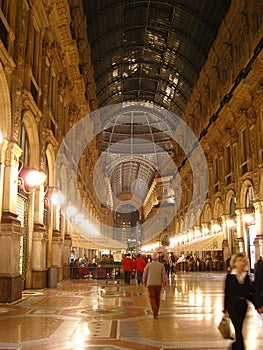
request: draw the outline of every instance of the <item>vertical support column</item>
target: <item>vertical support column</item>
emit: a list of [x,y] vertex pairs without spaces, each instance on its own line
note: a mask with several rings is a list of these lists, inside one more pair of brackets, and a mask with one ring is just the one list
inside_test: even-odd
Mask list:
[[69,266],[71,253],[71,239],[70,235],[66,234],[65,235],[63,249],[63,278],[69,278],[70,276]]
[[244,227],[243,218],[246,212],[245,213],[245,209],[238,209],[235,211],[236,215],[236,223],[237,229],[236,248],[236,253],[243,252],[245,251],[244,236]]
[[227,258],[231,255],[230,251],[230,247],[229,242],[230,242],[229,237],[230,233],[229,232],[228,219],[229,221],[230,217],[229,215],[222,215],[222,220],[223,238],[222,246],[223,252],[223,261],[225,262]]
[[[61,215],[59,206],[54,206],[52,218],[53,218],[53,222],[52,231],[50,231],[49,241],[50,257],[50,266],[52,267],[56,267],[58,276],[57,275],[57,280],[60,281],[63,279],[63,264],[62,260],[63,254],[63,241],[62,237],[65,231],[65,221],[63,215],[61,218],[60,215]],[[61,226],[60,228],[60,224],[61,222]]]
[[34,224],[33,228],[32,247],[32,271],[31,288],[35,289],[42,288],[46,287],[47,277],[47,240],[47,232],[44,223],[44,186],[42,185],[36,189],[32,196],[34,195],[33,209],[32,207],[34,217],[33,215]]
[[5,147],[2,146],[1,160],[2,158],[4,163],[3,170],[3,187],[4,189],[2,199],[2,212],[0,228],[0,242],[2,254],[0,256],[0,302],[12,302],[21,298],[22,296],[22,280],[19,267],[20,251],[20,238],[22,234],[21,224],[17,219],[16,211],[18,178],[18,170],[19,158],[21,154],[21,149],[17,144],[9,142],[9,145],[6,141]]
[[79,258],[81,258],[82,259],[84,255],[84,249],[83,248],[79,248]]

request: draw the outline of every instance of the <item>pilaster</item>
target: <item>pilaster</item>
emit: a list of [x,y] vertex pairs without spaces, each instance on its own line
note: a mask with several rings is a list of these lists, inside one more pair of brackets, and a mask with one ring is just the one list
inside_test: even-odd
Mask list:
[[0,244],[1,248],[0,261],[0,302],[11,302],[21,298],[22,296],[22,278],[20,272],[20,238],[22,234],[21,222],[17,218],[16,212],[17,190],[18,167],[21,150],[17,144],[10,143],[6,145],[4,154],[3,183],[4,192],[3,190],[2,213],[0,227]]
[[62,240],[60,232],[58,231],[53,230],[52,240],[51,259],[51,267],[57,267],[58,276],[57,280],[60,281],[62,280],[63,276],[62,257]]
[[238,237],[236,240],[236,253],[244,252],[245,250],[245,246],[243,237]]
[[46,229],[43,225],[39,224],[35,224],[34,227],[32,247],[32,289],[46,288],[47,278],[46,258],[47,242],[47,234]]
[[63,249],[63,278],[68,278],[70,275],[69,269],[69,265],[71,254],[71,247],[72,243],[70,235],[66,234],[65,235]]

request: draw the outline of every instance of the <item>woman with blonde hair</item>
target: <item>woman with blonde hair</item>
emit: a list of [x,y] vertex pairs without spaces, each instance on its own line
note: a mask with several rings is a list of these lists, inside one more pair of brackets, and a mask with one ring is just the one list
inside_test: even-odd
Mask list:
[[230,262],[231,270],[226,276],[225,285],[224,312],[229,314],[231,320],[235,329],[236,341],[232,343],[232,349],[239,350],[244,350],[244,341],[242,333],[243,322],[246,315],[247,307],[247,300],[252,300],[252,288],[250,279],[248,274],[247,267],[247,258],[245,253],[237,253],[232,257]]

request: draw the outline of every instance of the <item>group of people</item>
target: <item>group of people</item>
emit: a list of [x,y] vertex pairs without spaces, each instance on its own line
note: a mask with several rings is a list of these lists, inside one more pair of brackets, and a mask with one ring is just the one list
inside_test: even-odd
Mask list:
[[142,282],[142,278],[144,269],[146,265],[146,259],[141,256],[141,254],[137,254],[136,258],[132,259],[131,255],[129,252],[122,261],[123,268],[124,272],[124,280],[125,284],[130,285],[130,282],[134,271],[136,272],[137,282],[139,286]]
[[232,344],[232,350],[244,350],[244,341],[242,333],[242,329],[248,306],[247,300],[251,301],[254,305],[258,313],[263,313],[263,263],[262,259],[259,259],[255,267],[255,272],[254,281],[251,281],[247,267],[247,258],[245,253],[238,253],[232,257],[230,261],[230,268],[226,276],[225,283],[224,306],[223,312],[229,316],[233,324],[235,331],[235,340]]

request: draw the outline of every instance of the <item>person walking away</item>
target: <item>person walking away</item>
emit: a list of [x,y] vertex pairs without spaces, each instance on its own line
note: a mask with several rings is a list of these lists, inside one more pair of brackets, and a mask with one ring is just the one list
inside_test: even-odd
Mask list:
[[251,300],[251,293],[252,291],[250,279],[247,270],[247,258],[245,253],[238,253],[232,257],[230,262],[231,270],[226,276],[225,283],[224,312],[229,314],[229,316],[233,324],[235,331],[236,340],[232,344],[232,350],[244,350],[244,341],[242,333],[243,322],[246,315],[247,307],[247,300]]
[[122,263],[124,271],[124,282],[130,286],[131,274],[133,270],[133,261],[130,255],[130,253],[128,253],[122,261]]
[[164,257],[163,261],[165,268],[166,273],[167,275],[168,280],[169,278],[172,265],[172,261],[170,256],[169,254],[165,254]]
[[134,268],[135,268],[137,277],[137,282],[139,286],[142,282],[142,280],[144,269],[146,265],[145,260],[140,256],[142,255],[138,254],[135,261]]
[[171,262],[172,260],[171,274],[175,274],[176,272],[176,258],[173,252],[170,253]]
[[143,277],[143,283],[148,289],[148,293],[154,319],[158,317],[160,306],[160,299],[162,287],[166,289],[167,282],[167,278],[164,265],[158,261],[158,254],[154,253],[152,257],[152,261],[147,264],[144,270]]
[[253,287],[253,302],[256,309],[258,313],[262,314],[263,312],[263,261],[262,259],[257,261],[256,268],[255,277]]

